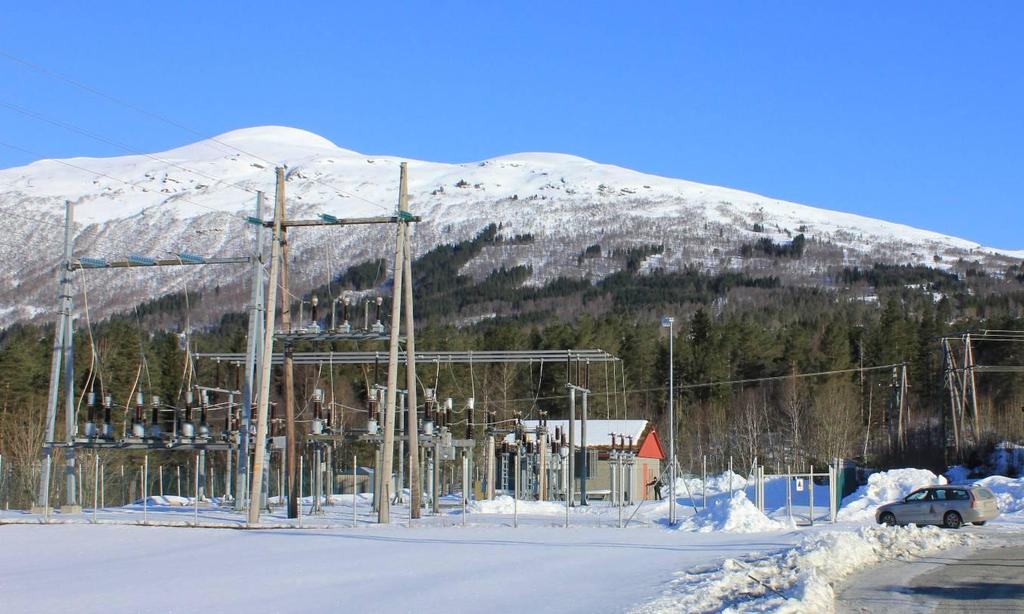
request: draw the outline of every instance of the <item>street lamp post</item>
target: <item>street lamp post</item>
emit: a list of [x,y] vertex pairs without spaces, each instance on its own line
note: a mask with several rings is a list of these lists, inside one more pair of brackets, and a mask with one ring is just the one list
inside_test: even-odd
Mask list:
[[673,346],[674,336],[674,318],[670,316],[662,316],[661,327],[669,329],[669,405],[669,444],[670,448],[669,455],[670,468],[669,475],[670,480],[669,489],[669,523],[674,525],[676,521],[675,507],[676,499],[675,495],[676,475],[675,443],[674,428],[675,419],[674,414],[674,381],[673,376],[674,350]]

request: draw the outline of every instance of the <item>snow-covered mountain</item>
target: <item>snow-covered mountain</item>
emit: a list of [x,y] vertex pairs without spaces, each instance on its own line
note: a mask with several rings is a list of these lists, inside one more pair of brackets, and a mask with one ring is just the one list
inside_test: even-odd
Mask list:
[[[837,265],[869,265],[874,262],[920,263],[944,267],[962,257],[996,270],[1024,257],[1024,252],[999,251],[962,239],[879,220],[782,201],[742,191],[655,176],[562,154],[522,153],[462,165],[409,160],[411,209],[424,219],[416,228],[415,251],[420,254],[437,244],[469,238],[490,223],[501,223],[503,236],[533,234],[531,243],[502,243],[488,248],[465,268],[468,274],[482,276],[501,265],[532,264],[534,285],[563,275],[601,277],[621,267],[621,259],[607,257],[616,248],[652,244],[665,245],[664,253],[650,258],[645,268],[697,266],[710,270],[768,268],[775,274],[814,278]],[[6,239],[0,243],[0,327],[20,319],[48,319],[56,302],[55,265],[60,255],[65,200],[75,204],[76,255],[116,258],[134,254],[159,257],[186,251],[207,256],[248,254],[252,248],[252,226],[243,219],[254,212],[256,190],[267,193],[265,218],[271,215],[275,165],[287,166],[288,217],[385,215],[396,208],[400,157],[367,155],[344,149],[313,133],[286,127],[260,127],[239,130],[166,152],[110,158],[44,160],[0,172],[0,218]],[[180,290],[216,289],[222,309],[242,307],[246,301],[247,271],[239,265],[85,272],[77,276],[76,303],[88,300],[94,316]],[[304,229],[291,232],[296,293],[323,281],[346,265],[390,254],[392,228],[364,226]],[[766,236],[781,243],[801,232],[809,241],[805,258],[783,261],[741,256],[741,246]],[[606,257],[579,259],[580,252],[596,243]]]

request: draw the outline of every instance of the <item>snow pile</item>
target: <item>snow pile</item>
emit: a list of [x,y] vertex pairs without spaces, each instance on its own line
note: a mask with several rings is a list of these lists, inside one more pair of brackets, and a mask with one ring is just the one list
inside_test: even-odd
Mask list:
[[720,531],[738,533],[751,533],[773,531],[789,528],[786,524],[770,519],[751,503],[744,492],[740,491],[734,494],[732,498],[722,497],[712,500],[709,506],[683,521],[679,529],[698,532],[705,532]]
[[996,497],[1000,511],[1005,514],[1012,514],[1024,512],[1024,478],[1009,478],[1001,476],[992,476],[976,481],[977,485],[987,487]]
[[734,472],[726,471],[720,474],[707,476],[706,483],[698,477],[677,477],[676,484],[676,496],[691,496],[698,499],[704,491],[708,496],[715,494],[729,492],[730,488],[734,491],[743,490],[748,485],[747,478]]
[[727,559],[719,566],[680,573],[663,596],[633,610],[639,614],[651,614],[665,612],[716,612],[726,610],[733,612],[834,612],[834,584],[867,566],[890,560],[926,555],[945,549],[970,543],[975,537],[961,532],[943,531],[935,527],[866,527],[855,531],[831,531],[806,537],[798,546],[768,555],[753,555],[745,560]]
[[1012,475],[1016,476],[1021,474],[1024,467],[1024,446],[1009,442],[1002,442],[996,445],[995,449],[989,458],[989,464],[993,474],[1008,476]]
[[843,499],[837,519],[841,521],[873,521],[875,509],[880,505],[898,500],[921,487],[946,484],[946,478],[935,474],[927,470],[906,468],[875,473],[870,476],[866,485],[862,486],[856,491]]
[[517,504],[513,497],[501,495],[492,500],[473,501],[467,507],[467,512],[479,514],[514,514],[517,508],[519,514],[553,515],[565,513],[565,505],[556,502],[540,501],[529,501],[519,500]]
[[[155,495],[146,497],[145,501],[145,505],[151,507],[161,506],[172,507],[179,507],[193,505],[193,498],[170,495]],[[125,507],[140,507],[144,505],[144,500],[140,499]]]

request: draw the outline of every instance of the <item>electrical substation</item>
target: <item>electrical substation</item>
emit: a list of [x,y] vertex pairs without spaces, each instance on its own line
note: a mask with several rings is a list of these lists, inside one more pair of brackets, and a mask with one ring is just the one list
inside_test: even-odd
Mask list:
[[[321,514],[339,492],[370,491],[378,523],[388,523],[392,504],[409,504],[411,518],[440,513],[443,498],[457,496],[464,510],[469,501],[511,494],[516,500],[559,501],[568,507],[587,506],[593,497],[614,501],[620,506],[644,499],[647,483],[660,475],[664,451],[652,425],[642,420],[592,420],[588,413],[591,365],[620,365],[616,356],[594,349],[514,351],[416,351],[411,266],[411,226],[419,220],[408,209],[406,163],[401,164],[399,204],[393,216],[345,219],[323,214],[317,219],[287,219],[284,168],[277,168],[273,217],[265,221],[264,193],[258,193],[253,214],[244,218],[253,236],[251,253],[228,257],[210,257],[183,252],[166,259],[134,254],[120,261],[87,255],[74,257],[74,206],[66,205],[64,253],[59,279],[59,314],[52,357],[45,430],[35,512],[50,515],[54,451],[61,450],[65,463],[62,513],[82,510],[82,472],[93,471],[94,509],[106,498],[103,474],[117,454],[143,455],[131,490],[146,509],[148,496],[165,494],[165,466],[174,468],[178,495],[182,494],[181,468],[193,476],[184,489],[195,507],[218,494],[221,508],[227,504],[254,526],[274,503],[285,503],[289,518]],[[80,391],[75,383],[73,276],[83,270],[144,270],[186,266],[247,266],[251,279],[245,353],[197,352],[186,328],[180,338],[185,360],[177,399],[162,399],[142,378],[145,356],[128,399],[115,399],[93,368]],[[357,224],[380,224],[395,227],[393,292],[388,306],[382,296],[335,296],[298,301],[289,290],[289,233]],[[436,370],[457,365],[523,364],[564,371],[568,420],[524,420],[521,414],[500,417],[471,396],[444,395],[439,380],[430,387],[418,378],[417,367]],[[348,364],[368,370],[363,423],[339,420],[338,403],[318,384],[308,402],[311,418],[297,421],[295,371],[301,369],[330,372]],[[201,381],[202,364],[233,367],[240,374],[236,388]],[[372,450],[371,467],[361,466],[357,454],[342,459],[342,450]],[[333,349],[336,342],[357,342],[380,349],[342,352]],[[81,467],[79,452],[92,453],[93,467]],[[280,398],[271,400],[271,380],[280,381]],[[57,437],[58,416],[63,413],[64,438]],[[300,508],[306,494],[312,502],[306,511]]]

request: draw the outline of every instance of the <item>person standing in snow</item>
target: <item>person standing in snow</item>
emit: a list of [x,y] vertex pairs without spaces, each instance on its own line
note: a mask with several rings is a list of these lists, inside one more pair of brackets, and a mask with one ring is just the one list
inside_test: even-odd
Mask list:
[[662,493],[661,495],[662,488],[662,484],[661,479],[657,477],[650,482],[645,485],[649,486],[653,486],[656,500],[662,500]]

